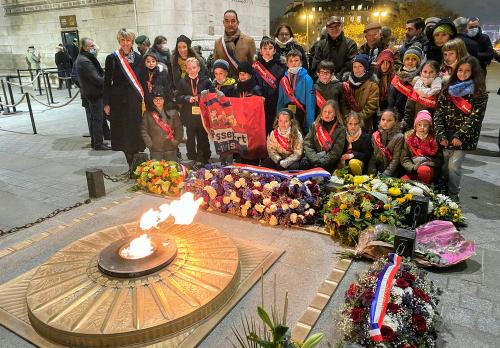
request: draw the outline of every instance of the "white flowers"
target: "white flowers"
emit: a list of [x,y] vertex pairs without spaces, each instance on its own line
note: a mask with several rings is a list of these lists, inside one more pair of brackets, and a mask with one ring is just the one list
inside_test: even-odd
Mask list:
[[386,314],[383,321],[383,325],[389,326],[395,333],[397,331],[399,326],[398,325],[395,319],[390,314],[386,313]]
[[458,204],[455,202],[452,201],[448,204],[450,208],[455,210],[459,208]]
[[344,179],[341,178],[334,175],[332,175],[330,179],[330,182],[335,184],[344,185]]
[[377,191],[383,193],[387,193],[388,187],[388,186],[379,179],[374,179],[371,181],[372,189],[373,191]]

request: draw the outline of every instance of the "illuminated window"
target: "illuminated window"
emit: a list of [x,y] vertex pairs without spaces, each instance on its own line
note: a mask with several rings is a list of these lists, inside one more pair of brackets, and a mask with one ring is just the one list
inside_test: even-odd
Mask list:
[[361,16],[357,16],[357,22],[360,23],[361,23]]
[[318,10],[320,13],[322,11],[322,7],[319,7]]
[[352,5],[351,8],[351,10],[355,10],[355,5]]
[[315,12],[315,7],[312,7],[312,12]]
[[343,16],[341,16],[341,22],[344,22],[345,21],[345,17]]
[[362,10],[363,6],[364,5],[360,4],[358,6],[358,10]]

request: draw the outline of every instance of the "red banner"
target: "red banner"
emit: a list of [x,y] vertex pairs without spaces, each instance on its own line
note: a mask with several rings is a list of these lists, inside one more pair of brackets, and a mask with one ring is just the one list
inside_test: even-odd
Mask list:
[[200,103],[202,120],[204,127],[214,143],[217,154],[222,154],[239,153],[243,159],[258,159],[267,157],[265,125],[264,98],[259,96],[255,96],[240,98],[217,97],[215,93],[211,93],[201,97]]

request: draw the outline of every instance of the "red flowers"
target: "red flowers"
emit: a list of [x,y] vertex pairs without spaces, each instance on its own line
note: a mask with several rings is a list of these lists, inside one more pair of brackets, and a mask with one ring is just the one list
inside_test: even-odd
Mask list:
[[402,278],[398,278],[395,283],[395,285],[403,289],[404,289],[410,286],[410,285],[406,280]]
[[422,290],[418,288],[413,288],[413,292],[415,295],[417,297],[421,299],[426,302],[429,302],[429,296]]
[[353,283],[351,283],[347,291],[347,297],[350,298],[354,298],[359,290],[359,288],[357,284]]
[[395,304],[396,303],[389,302],[387,305],[387,312],[391,313],[392,314],[396,314],[399,310],[400,309],[399,305]]
[[363,319],[363,309],[361,308],[353,308],[350,314],[350,316],[351,320],[355,323],[360,323]]
[[360,299],[363,305],[366,306],[370,305],[373,299],[374,295],[373,290],[369,289],[367,289],[361,294]]
[[424,317],[420,315],[412,315],[412,325],[415,330],[418,334],[422,334],[426,332],[427,331],[427,327],[426,322]]
[[416,277],[412,274],[408,272],[402,272],[402,274],[401,278],[405,280],[411,285],[416,279]]
[[383,340],[384,341],[388,342],[392,342],[396,339],[396,335],[390,326],[382,325],[381,329],[380,329]]

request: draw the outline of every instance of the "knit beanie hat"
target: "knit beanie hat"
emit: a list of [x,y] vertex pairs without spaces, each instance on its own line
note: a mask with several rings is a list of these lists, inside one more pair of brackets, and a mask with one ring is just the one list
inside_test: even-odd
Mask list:
[[425,26],[427,27],[429,25],[436,25],[441,19],[437,17],[430,17],[425,20]]
[[442,33],[440,32],[446,33],[451,36],[455,35],[454,34],[454,31],[450,24],[445,23],[435,27],[433,31],[433,36],[437,34],[438,33]]
[[251,75],[253,75],[253,71],[252,67],[250,63],[246,61],[242,62],[238,65],[238,73],[243,72],[247,73]]
[[386,49],[381,52],[378,54],[376,62],[379,67],[381,65],[383,61],[389,61],[392,65],[394,62],[394,54],[391,49]]
[[370,62],[369,57],[365,54],[359,54],[354,57],[353,63],[356,62],[357,62],[363,65],[365,69],[366,72],[368,72],[370,68]]
[[222,59],[217,59],[213,64],[212,69],[214,70],[217,68],[223,69],[224,70],[229,71],[229,64],[226,60]]
[[177,39],[176,44],[176,48],[179,42],[185,42],[188,47],[192,47],[191,46],[192,41],[186,36],[184,35],[180,35]]
[[424,55],[421,44],[419,42],[415,42],[406,50],[403,59],[403,63],[406,58],[410,57],[414,57],[418,60],[418,64],[416,65],[420,65],[424,56]]
[[418,122],[421,121],[428,121],[430,124],[431,125],[433,124],[433,120],[431,115],[429,111],[425,110],[421,110],[423,111],[418,112],[415,118],[414,124],[414,128],[415,128]]

